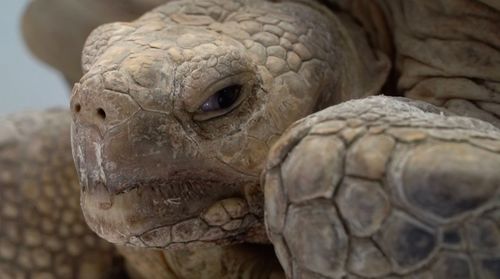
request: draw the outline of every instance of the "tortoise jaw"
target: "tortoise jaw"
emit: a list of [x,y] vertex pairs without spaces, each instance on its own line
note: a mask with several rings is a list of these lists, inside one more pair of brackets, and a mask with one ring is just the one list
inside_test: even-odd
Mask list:
[[153,179],[146,181],[136,181],[133,186],[123,187],[127,190],[116,193],[111,193],[106,185],[100,181],[92,182],[86,187],[82,187],[81,196],[81,204],[85,218],[90,228],[103,238],[113,243],[143,247],[170,249],[189,246],[196,246],[210,244],[225,244],[239,242],[245,239],[244,235],[258,227],[263,234],[264,230],[262,220],[262,216],[245,194],[245,187],[240,184],[229,184],[218,181],[204,181],[197,184],[193,181],[184,178],[182,182],[178,180]]
[[[74,157],[81,185],[81,206],[87,223],[99,236],[113,243],[138,246],[170,249],[181,246],[207,244],[226,244],[249,239],[244,235],[258,226],[259,233],[252,234],[264,235],[262,207],[263,203],[257,177],[243,174],[214,158],[189,157],[189,154],[174,156],[174,148],[167,142],[160,145],[151,143],[151,140],[135,141],[129,138],[127,127],[122,125],[105,134],[100,133],[96,127],[75,121],[73,127],[72,138]],[[215,209],[218,203],[228,199],[233,199],[234,209],[223,207],[227,214],[232,210],[247,212],[224,219]],[[145,134],[137,133],[137,137],[142,139]]]
[[141,247],[167,249],[171,250],[193,246],[202,246],[218,244],[226,244],[240,242],[246,237],[244,237],[254,226],[259,227],[259,218],[250,212],[247,202],[241,198],[229,198],[217,202],[201,212],[198,216],[182,221],[172,225],[166,225],[153,228],[135,237],[130,238],[128,244]]

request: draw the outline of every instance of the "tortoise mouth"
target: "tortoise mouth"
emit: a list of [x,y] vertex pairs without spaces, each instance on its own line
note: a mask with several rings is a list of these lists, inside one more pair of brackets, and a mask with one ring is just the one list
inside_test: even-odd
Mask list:
[[[143,247],[170,249],[184,247],[192,245],[221,244],[240,242],[251,228],[262,223],[262,217],[252,212],[245,193],[245,183],[229,183],[214,179],[196,180],[192,176],[172,179],[159,178],[143,179],[132,181],[115,188],[111,185],[107,185],[99,181],[91,182],[82,188],[81,195],[81,204],[85,218],[90,228],[103,238],[113,243]],[[123,189],[119,192],[111,193],[110,189]]]
[[[74,125],[73,138],[73,151],[81,186],[81,207],[87,223],[91,229],[104,239],[117,244],[157,248],[169,248],[211,243],[221,244],[242,240],[247,232],[259,227],[260,240],[265,238],[262,218],[263,198],[259,198],[258,178],[241,173],[212,158],[195,158],[184,156],[173,156],[172,148],[163,146],[156,148],[153,144],[136,145],[127,138],[115,138],[111,135],[102,137],[95,129],[80,125]],[[143,152],[146,147],[149,152]]]

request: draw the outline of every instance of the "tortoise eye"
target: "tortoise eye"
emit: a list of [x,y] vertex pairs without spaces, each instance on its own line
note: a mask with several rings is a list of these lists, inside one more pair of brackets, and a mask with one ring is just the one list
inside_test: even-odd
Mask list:
[[199,107],[202,112],[210,112],[219,110],[223,110],[231,107],[238,99],[241,93],[242,85],[231,85],[220,90],[211,96]]
[[233,75],[232,75],[213,83],[201,91],[196,91],[193,95],[193,99],[197,99],[196,97],[203,96],[196,105],[191,106],[187,105],[188,111],[192,112],[193,120],[199,122],[205,121],[221,117],[237,109],[252,93],[255,88],[255,75],[251,72],[245,72]]

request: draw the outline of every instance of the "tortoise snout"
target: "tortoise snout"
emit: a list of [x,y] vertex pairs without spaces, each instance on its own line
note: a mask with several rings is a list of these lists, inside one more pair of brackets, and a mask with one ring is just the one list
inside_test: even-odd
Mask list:
[[103,135],[107,130],[126,121],[140,109],[137,104],[128,94],[107,89],[103,86],[103,82],[97,76],[75,84],[71,99],[71,109],[73,117],[73,121],[85,125],[96,126]]

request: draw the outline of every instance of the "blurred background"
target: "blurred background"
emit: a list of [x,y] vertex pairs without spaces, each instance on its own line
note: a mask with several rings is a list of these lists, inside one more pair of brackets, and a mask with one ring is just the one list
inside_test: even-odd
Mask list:
[[[81,51],[87,37],[93,29],[105,23],[119,21],[130,21],[161,4],[167,0],[17,0],[4,2],[0,11],[0,32],[1,36],[0,51],[0,116],[23,110],[38,110],[51,107],[68,107],[70,91],[73,84],[79,80],[82,74],[80,63]],[[43,59],[43,63],[30,53],[35,53],[38,58]]]
[[22,39],[21,29],[21,16],[30,0],[16,0],[14,1],[3,1],[0,11],[0,33],[2,37],[0,45],[0,115],[4,115],[12,112],[30,109],[39,109],[57,106],[67,107],[70,89],[60,73],[42,63],[30,54]]

